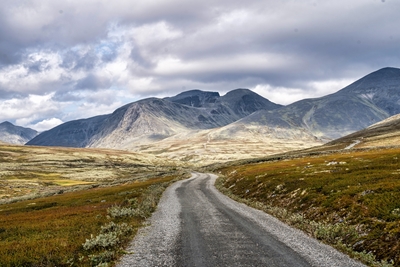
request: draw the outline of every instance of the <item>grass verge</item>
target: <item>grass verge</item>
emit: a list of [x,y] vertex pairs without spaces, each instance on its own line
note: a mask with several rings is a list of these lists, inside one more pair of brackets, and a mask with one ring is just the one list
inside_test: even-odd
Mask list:
[[312,236],[345,252],[371,266],[400,266],[400,149],[377,149],[352,152],[348,151],[322,155],[225,167],[218,170],[222,178],[217,181],[217,187],[223,192],[233,198],[249,205],[263,210],[277,217],[283,221],[303,230]]

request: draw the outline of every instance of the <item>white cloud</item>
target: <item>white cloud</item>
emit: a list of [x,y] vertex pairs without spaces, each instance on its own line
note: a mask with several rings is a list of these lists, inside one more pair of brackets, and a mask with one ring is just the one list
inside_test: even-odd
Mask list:
[[347,79],[340,79],[336,80],[314,81],[307,83],[307,90],[300,88],[275,87],[268,84],[259,84],[251,88],[255,92],[259,94],[273,102],[284,105],[287,105],[303,99],[310,98],[315,98],[320,97],[337,92],[353,82],[355,80]]
[[270,85],[266,84],[260,84],[251,89],[258,94],[277,104],[287,105],[302,99],[310,97],[308,93],[303,90],[299,88],[274,87]]
[[43,95],[45,96],[35,95],[29,95],[28,97],[19,99],[15,98],[3,101],[0,102],[0,110],[3,110],[0,114],[0,120],[5,120],[8,118],[15,119],[24,118],[25,122],[30,122],[41,116],[50,114],[54,112],[58,112],[60,108],[59,104],[51,100],[53,94]]
[[38,132],[42,132],[55,127],[63,123],[64,122],[57,118],[48,118],[50,119],[46,119],[34,124],[35,125],[28,125],[27,127],[37,130]]

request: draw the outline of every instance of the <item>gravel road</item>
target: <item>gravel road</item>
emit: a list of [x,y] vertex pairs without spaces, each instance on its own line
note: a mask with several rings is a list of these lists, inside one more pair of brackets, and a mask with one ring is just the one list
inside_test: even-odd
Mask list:
[[178,266],[199,266],[203,267],[226,266],[256,266],[281,267],[285,266],[352,267],[365,266],[330,247],[320,243],[301,232],[286,225],[269,215],[232,200],[215,189],[214,184],[216,176],[211,174],[193,173],[192,178],[175,183],[165,191],[157,210],[149,221],[149,225],[141,229],[136,237],[127,249],[129,253],[123,257],[117,266]]

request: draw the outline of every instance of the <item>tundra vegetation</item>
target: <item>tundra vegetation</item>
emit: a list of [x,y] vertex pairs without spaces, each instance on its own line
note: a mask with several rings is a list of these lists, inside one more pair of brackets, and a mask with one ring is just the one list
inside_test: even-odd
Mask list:
[[233,198],[252,206],[263,210],[277,217],[283,221],[306,232],[312,236],[341,250],[371,266],[400,266],[400,148],[375,149],[345,150],[327,153],[312,153],[289,157],[272,157],[268,160],[236,165],[213,167],[219,172],[221,177],[217,182],[219,189]]
[[21,146],[0,146],[0,192],[1,196],[0,215],[0,266],[112,266],[113,262],[124,252],[124,247],[155,208],[164,189],[173,181],[184,176],[179,167],[147,156],[119,151],[81,149],[25,147]]

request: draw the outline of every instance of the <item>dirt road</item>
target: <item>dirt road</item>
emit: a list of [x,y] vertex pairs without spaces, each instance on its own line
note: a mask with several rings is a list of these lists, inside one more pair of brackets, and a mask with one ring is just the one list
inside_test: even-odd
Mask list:
[[177,182],[165,192],[157,210],[151,219],[149,226],[142,229],[128,249],[131,254],[124,256],[118,266],[199,266],[203,267],[212,266],[264,266],[273,267],[294,266],[298,267],[307,266],[347,267],[364,266],[331,248],[282,223],[278,220],[262,212],[233,201],[220,193],[213,186],[216,176],[208,174],[194,173],[191,179]]

